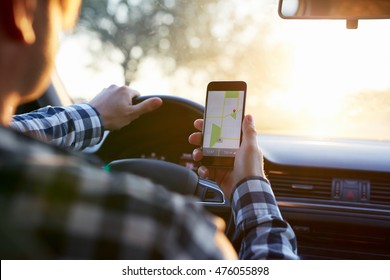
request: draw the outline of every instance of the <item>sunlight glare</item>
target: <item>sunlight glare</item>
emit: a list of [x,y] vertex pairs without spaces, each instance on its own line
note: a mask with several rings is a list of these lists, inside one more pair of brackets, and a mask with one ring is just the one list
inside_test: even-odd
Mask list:
[[[313,21],[309,23],[305,21],[290,21],[283,32],[289,36],[286,43],[290,45],[293,56],[293,65],[291,71],[291,86],[288,92],[280,93],[275,92],[271,96],[269,102],[285,108],[286,112],[295,113],[305,111],[305,119],[300,120],[312,126],[312,135],[325,135],[330,131],[329,120],[336,120],[344,115],[342,101],[345,96],[355,94],[367,89],[385,90],[389,88],[389,78],[386,70],[390,62],[388,56],[383,56],[390,48],[390,39],[381,32],[372,32],[372,29],[361,27],[357,30],[348,30],[342,26],[340,21]],[[383,22],[382,29],[389,26],[388,22]],[[328,118],[329,122],[319,122]],[[373,52],[373,47],[378,51]],[[375,24],[381,26],[380,22]]]

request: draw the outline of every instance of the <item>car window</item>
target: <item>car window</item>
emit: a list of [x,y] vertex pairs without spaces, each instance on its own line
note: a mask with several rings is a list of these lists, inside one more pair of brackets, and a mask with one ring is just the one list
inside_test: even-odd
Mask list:
[[145,95],[156,94],[169,94],[184,97],[204,104],[207,83],[212,80],[245,80],[248,84],[247,112],[254,115],[258,131],[262,133],[379,140],[390,140],[390,78],[388,72],[390,61],[390,20],[373,20],[359,21],[359,28],[355,30],[345,29],[345,21],[301,20],[284,20],[278,17],[276,0],[205,0],[197,1],[175,0],[117,0],[95,1],[84,1],[79,24],[74,32],[63,36],[57,62],[57,69],[68,91],[75,101],[87,100],[112,83],[119,84],[128,84]]

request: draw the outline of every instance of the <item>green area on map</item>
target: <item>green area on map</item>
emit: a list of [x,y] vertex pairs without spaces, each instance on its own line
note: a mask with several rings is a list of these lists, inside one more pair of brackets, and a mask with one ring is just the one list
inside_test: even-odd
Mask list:
[[239,98],[239,91],[225,91],[225,98]]
[[[225,91],[225,98],[239,98],[240,94],[239,96],[239,91]],[[234,111],[234,112],[228,115],[229,116],[230,116],[234,119],[236,119],[237,115],[237,111]]]
[[221,127],[215,124],[212,125],[212,126],[210,142],[210,147],[214,147],[215,144],[219,142],[220,142],[221,132]]

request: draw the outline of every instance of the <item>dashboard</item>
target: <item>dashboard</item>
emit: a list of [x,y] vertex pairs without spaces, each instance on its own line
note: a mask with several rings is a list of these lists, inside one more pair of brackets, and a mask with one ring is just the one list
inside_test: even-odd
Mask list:
[[299,253],[302,259],[390,259],[390,170],[388,160],[390,153],[390,143],[386,142],[319,139],[262,135],[259,139],[259,144],[264,152],[266,174],[271,183],[280,208],[284,217],[293,227],[298,239]]
[[[258,135],[258,142],[264,154],[264,163],[266,175],[270,181],[283,216],[293,227],[298,239],[298,253],[302,259],[390,259],[390,142],[324,139],[271,135]],[[197,164],[192,161],[191,154],[194,147],[188,143],[188,136],[194,131],[193,124],[194,120],[203,116],[203,106],[193,102],[175,97],[163,96],[164,105],[156,111],[143,116],[121,130],[109,133],[99,147],[95,147],[93,153],[107,163],[114,160],[130,158],[150,158],[168,161],[196,170]],[[223,208],[212,211],[229,222],[226,211],[229,207],[225,204]],[[213,185],[213,181],[207,183]]]

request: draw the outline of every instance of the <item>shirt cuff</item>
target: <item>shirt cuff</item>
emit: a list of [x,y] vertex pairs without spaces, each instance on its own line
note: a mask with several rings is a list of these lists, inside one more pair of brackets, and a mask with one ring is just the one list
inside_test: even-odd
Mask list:
[[240,182],[235,189],[233,193],[231,206],[232,205],[233,214],[236,225],[240,224],[245,220],[253,220],[261,217],[272,216],[282,218],[281,214],[271,187],[268,181],[261,177],[250,177]]
[[68,107],[71,110],[67,110],[68,114],[71,115],[74,122],[76,134],[75,138],[75,142],[81,144],[81,147],[75,147],[78,149],[83,149],[86,147],[92,146],[97,144],[103,139],[104,131],[103,123],[100,115],[98,111],[91,105],[86,103],[87,104],[82,104],[72,105]]

